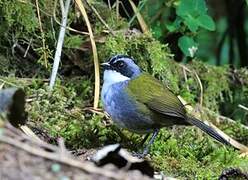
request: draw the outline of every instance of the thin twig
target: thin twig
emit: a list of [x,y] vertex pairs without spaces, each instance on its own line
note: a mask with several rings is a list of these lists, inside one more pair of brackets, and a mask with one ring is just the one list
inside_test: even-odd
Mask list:
[[203,87],[200,79],[196,71],[194,71],[194,73],[200,87],[200,105],[202,109],[203,101]]
[[67,18],[69,10],[71,0],[67,0],[66,3],[65,7],[64,14],[62,14],[62,26],[60,27],[60,31],[58,39],[58,41],[55,54],[53,67],[51,76],[49,86],[52,90],[55,83],[56,78],[59,65],[60,62],[62,49],[64,40],[65,32],[66,29],[65,29],[67,22]]
[[54,46],[56,46],[57,42],[56,36],[55,33],[54,25],[53,21],[53,17],[50,17],[51,27],[51,29],[53,37],[54,42]]
[[113,31],[105,21],[100,15],[93,5],[92,6],[89,2],[88,4],[89,6],[93,11],[96,15],[100,21],[108,30],[112,35],[114,35]]
[[238,107],[246,111],[248,111],[248,108],[240,104],[239,103]]
[[[116,8],[116,13],[119,14],[119,10],[118,12],[117,9],[119,9],[120,5],[121,6],[128,18],[129,20],[130,16],[130,13],[129,15],[128,11],[122,1],[118,1],[118,0],[113,4],[112,8],[115,8],[116,6],[117,10]],[[117,8],[117,7],[117,3],[119,7]],[[118,16],[117,17],[118,19]]]
[[11,82],[9,82],[3,79],[2,80],[0,76],[0,81],[4,83],[5,84],[7,84],[14,87],[18,87],[21,88],[21,86],[18,86],[18,85]]
[[195,72],[197,71],[193,71],[188,68],[184,65],[183,64],[179,64],[180,68],[181,66],[184,72],[185,70],[189,72],[194,74],[197,80],[200,87],[200,105],[202,109],[203,101],[203,87],[200,79],[197,73]]
[[[57,0],[55,0],[54,3],[53,14],[50,14],[48,13],[44,10],[40,8],[40,11],[46,15],[50,17],[53,17],[55,21],[58,25],[62,26],[62,25],[57,18],[56,15]],[[65,28],[68,30],[81,34],[85,35],[89,35],[89,33],[87,32],[80,31],[70,27],[66,26]],[[27,4],[27,3],[32,6],[36,7],[36,6],[29,2],[25,1],[18,0],[18,2],[24,3]]]
[[116,0],[116,16],[118,20],[119,17],[119,0]]
[[28,136],[35,139],[37,141],[42,141],[28,126],[24,125],[23,125],[19,127],[21,128],[20,129]]
[[59,138],[58,140],[58,144],[61,156],[63,156],[69,152],[67,150],[64,143],[64,139],[63,138]]
[[[188,80],[187,75],[185,68],[183,68],[183,72],[185,81],[187,83]],[[186,86],[188,87],[186,87],[188,91],[190,91],[189,87],[188,83]]]
[[128,12],[128,11],[122,1],[119,2],[119,3],[124,11],[128,18],[129,19],[131,17],[129,13]]
[[[132,8],[135,13],[134,17],[136,16],[141,27],[143,33],[148,33],[149,31],[149,29],[142,16],[139,10],[136,6],[132,0],[129,0],[129,4],[130,3]],[[132,21],[131,19],[130,23]]]
[[180,63],[178,65],[182,68],[191,73],[193,72],[189,69],[189,68],[184,65]]
[[12,56],[15,57],[15,48],[17,47],[18,41],[19,40],[14,40],[13,38],[13,42],[14,41],[12,46],[11,49]]
[[97,50],[95,42],[93,33],[88,17],[87,13],[81,0],[75,0],[76,3],[83,16],[87,26],[89,32],[90,38],[93,54],[94,65],[95,73],[95,81],[94,98],[94,103],[93,107],[96,109],[98,107],[100,92],[100,81],[99,64],[98,59]]
[[0,86],[0,90],[4,87],[5,83],[2,83]]
[[[215,116],[216,117],[223,122],[225,121],[230,123],[235,124],[238,122],[234,120],[225,116],[217,114],[217,113],[207,108],[204,108],[202,109],[211,115]],[[244,124],[240,124],[241,127],[247,130],[248,130],[248,126],[242,125]]]
[[[40,11],[46,15],[50,17],[54,17],[53,18],[58,25],[62,26],[62,25],[57,18],[56,15],[57,0],[55,0],[54,4],[53,13],[54,14],[50,14],[48,13],[44,10],[40,8]],[[85,35],[89,35],[89,33],[87,32],[80,31],[75,29],[68,26],[64,27],[68,30],[81,34]],[[36,6],[29,2],[20,1],[20,0],[18,1],[26,4],[27,4],[27,3],[32,6],[36,7]]]
[[110,0],[108,0],[108,7],[111,11],[111,8],[112,10]]
[[46,47],[45,36],[42,25],[41,20],[40,13],[39,4],[38,0],[36,0],[36,5],[38,20],[40,28],[41,35],[42,41],[42,46],[44,58],[45,64],[46,69],[48,67],[48,63],[46,51]]
[[31,45],[33,38],[31,38],[28,44],[28,46],[25,52],[23,57],[25,58],[26,57]]
[[208,122],[210,127],[214,128],[217,132],[219,134],[225,139],[234,147],[235,147],[235,148],[240,150],[240,152],[245,153],[247,153],[248,151],[248,147],[240,143],[229,136],[214,125],[210,122]]
[[91,107],[87,107],[82,110],[86,111],[90,111],[90,112],[104,116],[106,116],[106,115],[102,109],[95,109]]
[[[62,28],[62,25],[57,18],[56,15],[57,0],[55,0],[54,3],[53,13],[53,17],[56,23],[60,25]],[[85,35],[89,35],[89,33],[87,32],[80,31],[67,26],[64,26],[65,29],[66,27],[66,29],[80,34]]]

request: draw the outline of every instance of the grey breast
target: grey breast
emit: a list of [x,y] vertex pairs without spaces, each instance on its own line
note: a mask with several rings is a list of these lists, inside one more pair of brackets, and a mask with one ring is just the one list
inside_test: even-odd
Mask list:
[[104,107],[105,109],[110,115],[112,119],[117,125],[121,127],[137,133],[147,133],[153,131],[154,124],[150,117],[145,114],[139,111],[136,101],[130,97],[128,95],[125,90],[126,86],[127,86],[128,82],[121,82],[112,85],[106,90],[105,94],[102,94],[104,103]]

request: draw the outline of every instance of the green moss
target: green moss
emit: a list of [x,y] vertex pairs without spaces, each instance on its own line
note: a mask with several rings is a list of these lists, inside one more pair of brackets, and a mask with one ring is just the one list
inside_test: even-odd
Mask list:
[[49,133],[53,137],[63,137],[68,148],[71,149],[76,149],[86,147],[97,147],[102,146],[107,143],[113,143],[118,141],[117,134],[109,124],[107,127],[105,122],[100,115],[95,115],[83,110],[85,107],[89,106],[93,99],[88,97],[92,97],[92,85],[90,81],[83,78],[77,78],[60,81],[58,81],[52,92],[48,88],[48,84],[41,79],[21,79],[1,77],[0,82],[4,84],[4,88],[14,86],[24,88],[27,95],[28,102],[26,108],[29,118],[28,125],[42,129]]
[[204,89],[203,104],[204,106],[215,111],[218,111],[218,107],[219,103],[224,101],[224,93],[231,95],[230,93],[229,80],[228,74],[230,69],[226,66],[218,67],[204,64],[203,62],[197,61],[193,61],[192,66],[192,68],[196,71],[200,78]]
[[37,19],[35,14],[35,10],[32,5],[29,1],[25,3],[19,1],[9,0],[4,0],[0,2],[0,7],[1,11],[0,14],[2,14],[4,18],[7,22],[8,26],[8,28],[12,28],[12,30],[18,30],[21,32],[22,28],[25,31],[30,32],[34,32],[35,29],[38,25],[38,19]]
[[248,131],[246,127],[245,129],[240,122],[234,123],[229,123],[225,122],[227,123],[222,123],[222,129],[229,135],[234,138],[239,142],[241,142],[246,145],[248,144],[248,138],[247,140],[248,135]]
[[102,116],[93,115],[82,109],[87,106],[93,100],[88,98],[91,96],[92,91],[91,86],[89,81],[82,78],[71,80],[58,83],[57,84],[52,92],[49,91],[47,85],[42,84],[38,85],[35,82],[32,86],[27,86],[26,89],[29,95],[34,98],[30,104],[29,103],[28,108],[30,119],[30,124],[38,126],[47,130],[51,136],[56,137],[60,136],[64,138],[67,146],[71,149],[86,147],[91,147],[100,146],[104,144],[107,138],[110,142],[112,138],[109,137],[116,133],[112,131],[110,127],[106,127],[102,120]]
[[[120,29],[128,29],[128,24],[126,20],[120,16],[117,16],[116,11],[114,11],[108,8],[107,4],[106,4],[101,1],[92,1],[90,2],[89,2],[97,11],[101,17],[103,19],[110,29],[107,28],[102,22],[97,20],[97,21],[94,22],[94,34],[97,36],[102,34],[102,32],[106,32],[111,33],[108,31],[117,31]],[[93,14],[94,18],[90,18],[91,20],[93,19],[97,19],[99,18],[94,12]]]
[[11,63],[10,62],[5,56],[1,55],[0,56],[0,75],[6,75],[10,74],[11,70]]
[[184,98],[185,101],[191,105],[193,105],[197,102],[199,102],[198,97],[200,97],[200,92],[199,94],[200,89],[197,85],[197,81],[193,76],[195,75],[191,74],[192,75],[188,76],[187,80],[186,80],[181,77],[181,82],[184,82],[179,84],[180,92],[179,91],[180,96]]
[[[227,148],[218,144],[214,143],[209,139],[205,136],[199,139],[199,132],[190,130],[190,128],[186,129],[178,129],[174,134],[170,131],[163,129],[160,134],[153,146],[151,151],[154,166],[159,170],[163,170],[165,174],[169,174],[175,177],[187,178],[192,179],[192,178],[199,179],[216,179],[221,173],[225,168],[234,167],[239,167],[243,169],[243,170],[247,170],[247,165],[245,165],[248,161],[248,159],[239,157],[239,153],[231,148]],[[172,137],[168,139],[168,137],[172,133]]]

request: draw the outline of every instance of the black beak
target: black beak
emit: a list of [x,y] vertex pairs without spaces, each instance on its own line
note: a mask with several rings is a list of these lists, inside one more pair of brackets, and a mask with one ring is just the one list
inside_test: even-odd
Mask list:
[[101,67],[105,70],[106,69],[110,69],[110,64],[107,62],[103,63],[101,63]]

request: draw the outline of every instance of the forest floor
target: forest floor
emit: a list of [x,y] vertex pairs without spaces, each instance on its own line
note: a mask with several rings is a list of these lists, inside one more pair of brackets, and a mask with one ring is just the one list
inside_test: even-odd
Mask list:
[[[58,139],[64,138],[65,146],[77,159],[81,161],[90,157],[99,149],[106,145],[111,144],[119,143],[130,152],[136,151],[142,151],[143,147],[139,145],[143,137],[119,129],[100,111],[96,112],[97,114],[92,113],[90,108],[84,108],[90,102],[82,100],[90,98],[88,94],[92,90],[88,86],[88,82],[85,78],[63,79],[56,85],[53,92],[48,91],[47,82],[41,79],[7,78],[2,78],[8,86],[13,86],[23,88],[27,95],[26,100],[26,110],[28,114],[27,124],[40,139],[50,144],[58,145]],[[175,177],[180,179],[189,178],[198,178],[215,179],[219,177],[223,171],[231,169],[230,176],[239,174],[239,168],[242,172],[246,172],[248,168],[248,159],[240,156],[240,152],[231,147],[227,147],[215,142],[195,128],[189,127],[176,127],[172,128],[165,128],[161,130],[154,144],[151,148],[150,154],[147,158],[157,172],[163,172],[166,176]],[[32,154],[14,146],[9,145],[1,142],[1,157],[2,176],[14,179],[18,176],[21,177],[30,173],[32,176],[43,177],[45,172],[49,173],[47,180],[51,177],[66,177],[80,177],[81,171],[64,165],[59,162]],[[231,124],[222,122],[221,129],[239,141],[245,143],[248,131],[238,123]],[[14,140],[21,141],[20,137],[15,136]],[[40,163],[40,166],[35,165]],[[7,171],[8,167],[11,170]]]

